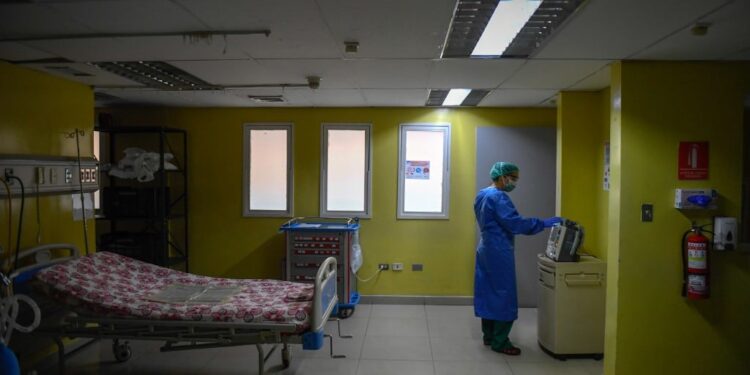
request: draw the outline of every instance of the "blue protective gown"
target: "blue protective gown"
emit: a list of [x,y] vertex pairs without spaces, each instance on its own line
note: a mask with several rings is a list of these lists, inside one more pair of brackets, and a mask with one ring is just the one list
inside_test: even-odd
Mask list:
[[475,315],[484,319],[504,321],[512,321],[517,319],[518,313],[514,253],[514,234],[521,234],[529,235],[538,233],[544,229],[543,221],[536,218],[524,218],[519,214],[508,195],[494,186],[490,186],[480,191],[475,199],[474,206],[475,214],[480,231],[480,241],[476,251],[474,298]]

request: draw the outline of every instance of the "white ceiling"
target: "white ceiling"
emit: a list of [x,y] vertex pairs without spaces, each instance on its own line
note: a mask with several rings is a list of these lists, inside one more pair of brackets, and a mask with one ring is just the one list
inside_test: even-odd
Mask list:
[[[108,0],[31,0],[0,3],[0,38],[52,36],[78,34],[177,33],[195,31],[270,30],[270,35],[232,35],[197,41],[179,36],[135,37],[0,42],[0,58],[96,87],[96,91],[112,95],[132,104],[239,107],[268,106],[423,106],[431,89],[464,88],[492,90],[479,105],[488,107],[555,106],[554,97],[561,90],[601,90],[609,85],[609,64],[615,60],[749,60],[750,52],[750,0],[589,0],[555,31],[529,59],[439,59],[457,0]],[[86,63],[104,61],[137,61],[142,60],[166,61],[214,85],[237,87],[213,92],[155,91]],[[308,76],[321,76],[320,88],[315,90],[305,87],[242,88],[250,85],[305,84]],[[286,103],[266,104],[252,102],[246,95],[284,95]],[[690,30],[698,21],[711,23],[707,35],[695,37]],[[351,54],[344,52],[344,41],[359,41],[359,53]],[[59,67],[69,67],[93,76],[75,78]],[[62,58],[74,63],[47,61]]]

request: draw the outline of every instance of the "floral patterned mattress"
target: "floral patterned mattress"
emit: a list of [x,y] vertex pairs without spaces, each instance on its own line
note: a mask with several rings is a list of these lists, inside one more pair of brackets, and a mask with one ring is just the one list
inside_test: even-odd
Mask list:
[[[80,313],[114,317],[161,320],[212,321],[243,323],[294,323],[299,333],[309,327],[314,285],[275,280],[215,278],[195,275],[146,263],[109,252],[98,252],[50,267],[39,272],[36,277],[40,280],[43,291]],[[229,297],[225,302],[213,304],[155,302],[151,296],[175,284],[224,288],[236,288],[237,292]]]

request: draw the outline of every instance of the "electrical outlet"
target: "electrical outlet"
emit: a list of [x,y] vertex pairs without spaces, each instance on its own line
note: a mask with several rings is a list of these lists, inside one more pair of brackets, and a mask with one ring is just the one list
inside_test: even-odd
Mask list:
[[389,268],[389,264],[378,264],[378,269],[381,270],[388,270]]
[[36,175],[35,180],[37,184],[44,184],[45,182],[45,168],[43,167],[36,167]]
[[423,264],[412,264],[412,271],[423,271]]
[[14,174],[14,172],[13,168],[5,168],[4,171],[4,179],[7,183],[9,185],[13,185],[14,181],[14,180],[9,178],[9,176],[13,176]]
[[391,265],[391,269],[394,271],[403,271],[403,263],[392,263]]

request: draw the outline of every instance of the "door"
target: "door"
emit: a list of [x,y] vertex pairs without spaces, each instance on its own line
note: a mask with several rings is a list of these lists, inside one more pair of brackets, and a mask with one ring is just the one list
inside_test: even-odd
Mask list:
[[[491,185],[489,170],[496,161],[511,161],[520,167],[520,177],[517,188],[509,194],[514,204],[522,216],[544,218],[555,215],[556,164],[556,129],[547,127],[477,127],[476,191]],[[538,252],[543,254],[550,230],[546,230],[533,236],[518,235],[515,239],[515,256],[519,307],[536,307],[538,290],[536,261]],[[477,244],[479,238],[477,229]]]

